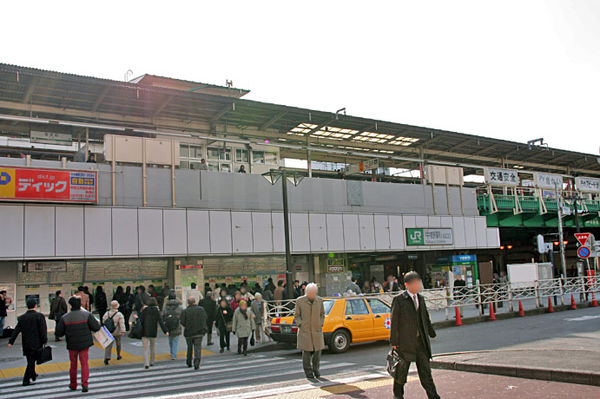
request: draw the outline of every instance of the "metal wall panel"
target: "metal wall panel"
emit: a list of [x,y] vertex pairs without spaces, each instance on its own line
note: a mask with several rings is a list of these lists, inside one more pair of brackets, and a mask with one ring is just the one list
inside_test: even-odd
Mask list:
[[344,251],[344,239],[343,218],[341,214],[327,214],[326,216],[327,236],[328,250],[337,252],[338,251]]
[[494,248],[499,248],[500,244],[499,228],[486,228],[487,243],[487,247]]
[[378,250],[390,250],[390,233],[388,215],[378,215],[374,215],[375,237],[375,248]]
[[138,255],[138,216],[137,209],[133,208],[112,208],[112,243],[113,255]]
[[163,209],[163,226],[164,248],[164,253],[172,255],[183,255],[187,254],[187,237],[186,214],[186,209]]
[[112,223],[111,208],[91,207],[84,207],[84,216],[85,224],[84,228],[85,236],[85,256],[112,256]]
[[231,219],[231,212],[227,211],[209,211],[210,227],[210,243],[211,253],[217,254],[232,253]]
[[465,217],[453,217],[453,234],[454,246],[457,248],[464,248],[466,244],[465,227]]
[[416,225],[415,227],[421,228],[425,228],[429,227],[429,217],[427,216],[415,216],[415,221]]
[[344,243],[345,249],[347,251],[356,251],[361,249],[361,245],[359,231],[359,226],[358,215],[354,214],[343,214]]
[[209,217],[208,211],[191,210],[187,209],[187,229],[188,251],[189,255],[199,255],[210,254]]
[[361,249],[366,250],[375,250],[375,238],[374,223],[374,219],[372,214],[364,215],[360,214],[359,217],[360,233],[360,237]]
[[279,212],[273,212],[271,217],[272,217],[272,226],[273,235],[272,233],[273,241],[273,248],[274,252],[279,253],[284,253],[285,251],[284,223],[283,214]]
[[475,221],[473,217],[464,217],[465,229],[465,248],[477,248],[477,241],[475,227]]
[[476,242],[478,248],[483,248],[487,247],[487,232],[486,230],[487,226],[485,217],[474,217],[475,226]]
[[326,214],[312,213],[309,216],[310,245],[311,251],[316,252],[325,252],[328,250],[327,239]]
[[404,250],[406,245],[405,242],[405,233],[402,216],[396,215],[389,215],[388,219],[389,221],[390,244],[390,248],[394,250]]
[[308,214],[304,213],[291,213],[290,215],[291,229],[291,252],[310,252],[309,224],[308,226]]
[[433,228],[437,228],[441,227],[441,218],[438,216],[429,216],[428,219],[428,225],[427,227]]
[[272,218],[271,213],[253,212],[252,217],[253,252],[257,253],[273,253],[273,237]]
[[168,207],[172,206],[172,183],[171,179],[172,173],[170,168],[151,168],[147,168],[147,199],[149,207]]
[[84,254],[84,210],[82,206],[58,206],[56,209],[56,224],[55,229],[56,233],[56,256],[75,257],[82,257]]
[[404,215],[402,216],[403,220],[403,225],[405,229],[407,228],[424,227],[422,226],[417,226],[415,216],[409,215]]
[[139,243],[139,251],[140,255],[163,255],[163,217],[161,209],[138,209]]
[[0,258],[22,257],[24,253],[24,236],[23,232],[24,226],[24,205],[2,205],[0,208],[0,217],[2,228],[0,228]]
[[252,219],[251,213],[249,212],[231,212],[232,230],[233,252],[236,253],[252,253],[253,249]]
[[51,206],[25,206],[25,256],[38,257],[53,257],[55,254],[55,207]]

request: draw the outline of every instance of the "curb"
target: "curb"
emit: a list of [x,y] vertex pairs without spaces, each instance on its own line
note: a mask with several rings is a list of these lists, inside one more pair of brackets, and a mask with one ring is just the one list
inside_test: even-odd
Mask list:
[[[487,322],[489,316],[475,316],[477,317],[462,318],[462,324],[473,324],[481,322]],[[431,323],[436,328],[445,328],[456,327],[454,317],[449,320],[445,320]],[[513,312],[503,313],[496,313],[496,320],[502,320],[519,317],[517,310]],[[547,308],[543,307],[533,309],[525,310],[525,316],[539,315],[548,313]],[[570,305],[558,305],[554,307],[554,312],[571,311]],[[582,309],[592,307],[592,305],[588,303],[577,303],[578,309]]]
[[564,370],[556,370],[544,368],[528,367],[523,367],[500,365],[469,363],[448,361],[433,360],[431,363],[431,368],[488,374],[490,374],[540,380],[588,385],[595,386],[600,386],[600,373]]

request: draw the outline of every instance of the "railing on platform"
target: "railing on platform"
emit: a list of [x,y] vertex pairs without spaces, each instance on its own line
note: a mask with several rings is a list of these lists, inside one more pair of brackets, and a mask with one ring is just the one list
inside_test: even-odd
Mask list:
[[[565,304],[564,295],[577,294],[587,299],[591,299],[592,294],[596,296],[600,295],[600,277],[582,277],[559,278],[526,282],[508,283],[476,284],[470,287],[447,287],[423,290],[421,293],[425,299],[429,310],[436,311],[445,311],[447,321],[456,307],[474,306],[479,309],[479,315],[483,314],[483,308],[491,303],[500,303],[508,302],[510,311],[513,311],[514,303],[520,300],[528,300],[535,299],[537,308],[545,306],[545,299],[550,297],[558,300],[561,304]],[[264,301],[264,325],[268,326],[273,319],[293,316],[296,299],[291,300],[271,301]],[[376,297],[391,305],[394,296],[401,292],[388,293],[334,297],[332,298],[353,297]]]

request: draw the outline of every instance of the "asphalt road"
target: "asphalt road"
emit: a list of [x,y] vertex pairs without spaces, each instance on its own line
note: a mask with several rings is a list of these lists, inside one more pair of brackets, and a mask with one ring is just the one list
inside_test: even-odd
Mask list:
[[[186,368],[183,360],[160,362],[148,371],[141,369],[140,365],[120,366],[91,370],[90,392],[86,397],[138,398],[143,397],[166,397],[183,393],[179,398],[234,397],[238,398],[280,394],[291,389],[315,389],[303,377],[300,352],[293,349],[276,348],[272,350],[254,353],[244,357],[232,353],[205,357],[199,371]],[[467,325],[439,330],[432,347],[435,354],[476,350],[519,348],[546,348],[554,346],[563,349],[583,349],[598,344],[600,337],[600,308],[588,308],[579,310]],[[383,369],[389,345],[386,341],[355,345],[345,354],[324,353],[322,359],[322,374],[326,379],[325,384],[346,384],[385,375]],[[3,380],[0,386],[0,397],[7,399],[46,398],[58,397],[62,398],[79,397],[81,393],[68,391],[68,374],[63,372],[41,376],[36,387],[19,387],[20,379]]]

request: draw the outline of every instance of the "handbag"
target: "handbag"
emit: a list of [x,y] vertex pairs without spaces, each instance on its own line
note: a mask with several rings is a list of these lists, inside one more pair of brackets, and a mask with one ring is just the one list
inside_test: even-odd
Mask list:
[[134,322],[130,330],[128,337],[134,339],[141,339],[143,335],[143,328],[140,317],[134,321]]
[[52,360],[52,348],[49,346],[43,346],[42,348],[38,350],[38,354],[37,363],[39,365],[48,362]]
[[250,341],[250,345],[253,346],[255,345],[255,337],[254,332],[253,330],[252,335]]
[[233,323],[231,322],[226,322],[226,330],[227,332],[231,332],[232,331],[232,327]]
[[397,379],[397,373],[398,369],[405,366],[405,361],[396,350],[392,349],[388,354],[386,359],[387,361],[386,370],[397,382],[401,384],[406,383],[406,375],[403,382]]

